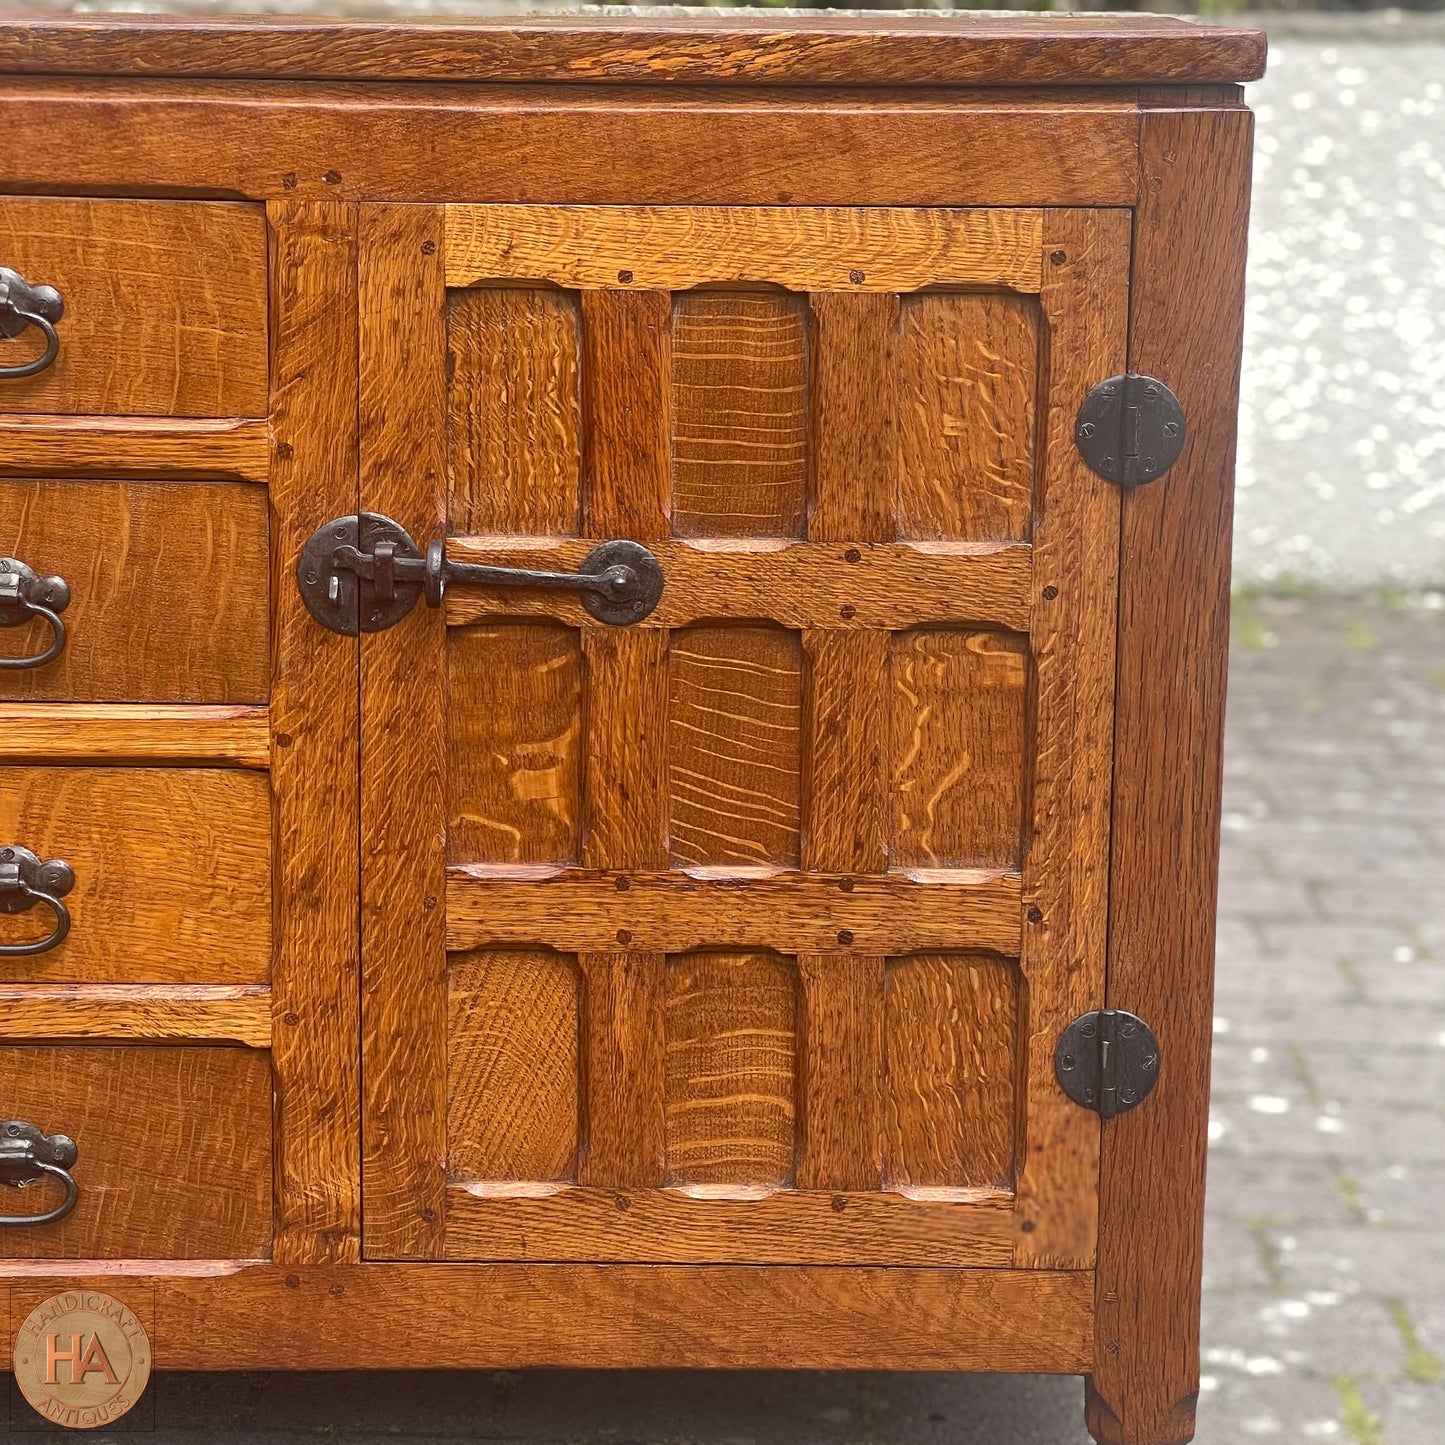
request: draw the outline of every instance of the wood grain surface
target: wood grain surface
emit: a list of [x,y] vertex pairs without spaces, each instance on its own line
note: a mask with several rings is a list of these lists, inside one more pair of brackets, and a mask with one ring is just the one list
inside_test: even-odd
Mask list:
[[48,703],[0,702],[0,762],[29,764],[90,763],[196,765],[204,764],[267,769],[272,752],[267,708],[256,706],[232,706],[68,703],[60,707]]
[[540,287],[517,286],[448,292],[446,313],[448,454],[447,520],[453,531],[522,535],[576,535],[580,530],[581,425],[579,380],[581,323],[577,295]]
[[[628,945],[671,951],[717,947],[775,947],[784,953],[902,953],[958,946],[1016,953],[1020,939],[1020,879],[1000,872],[941,870],[912,879],[904,873],[875,877],[729,869],[693,877],[683,871],[512,870],[475,865],[447,870],[447,944],[454,950],[538,942],[570,952],[607,951]],[[631,939],[618,942],[618,929],[628,931]]]
[[446,209],[446,274],[449,287],[517,275],[584,290],[684,291],[707,284],[765,283],[801,292],[894,293],[928,287],[996,287],[1036,292],[1040,285],[1042,212],[1024,209],[981,211],[760,207],[727,210],[704,207],[492,206],[449,205]]
[[[54,363],[31,377],[0,380],[0,408],[7,412],[86,413],[220,417],[264,416],[267,406],[266,243],[264,214],[260,206],[210,202],[63,199],[8,196],[0,201],[0,245],[8,265],[34,285],[53,285],[61,294],[66,308],[57,328],[61,348]],[[0,358],[7,365],[39,355],[44,344],[33,326],[14,339],[0,342]]]
[[[268,777],[256,771],[217,769],[0,766],[0,840],[29,848],[43,859],[63,859],[73,867],[76,885],[65,901],[73,919],[69,936],[54,950],[30,957],[0,959],[0,975],[6,982],[261,983],[269,977],[272,938],[271,801]],[[49,933],[54,921],[49,908],[40,906],[0,920],[0,934],[7,943],[35,942]]]
[[[655,90],[642,86],[431,91],[421,86],[337,84],[247,91],[187,81],[9,79],[0,95],[0,119],[13,143],[0,162],[0,187],[35,185],[34,154],[45,153],[48,185],[149,193],[209,190],[272,200],[629,205],[1041,207],[1055,205],[1132,205],[1138,190],[1138,92],[1009,92],[987,97],[947,90],[879,94],[863,101],[855,90],[677,94],[659,107]],[[445,166],[418,165],[419,155],[445,155]]]
[[[1146,1018],[1159,1037],[1163,1062],[1158,1086],[1146,1106],[1104,1125],[1101,1166],[1097,1360],[1089,1390],[1088,1427],[1106,1445],[1175,1445],[1193,1436],[1199,1376],[1199,1316],[1224,702],[1229,616],[1230,525],[1253,118],[1242,108],[1188,115],[1165,106],[1146,115],[1142,135],[1145,172],[1137,223],[1136,287],[1131,302],[1130,367],[1158,376],[1178,394],[1189,419],[1189,440],[1178,464],[1159,484],[1131,493],[1124,504],[1120,585],[1119,666],[1108,1003]],[[1173,879],[1166,899],[1149,880]],[[1180,308],[1179,295],[1200,297],[1198,306]]]
[[[0,699],[94,702],[264,703],[271,674],[267,652],[269,579],[267,494],[263,488],[236,484],[47,480],[36,482],[0,481],[0,553],[18,558],[42,575],[58,574],[70,584],[71,600],[63,616],[69,639],[59,659],[37,669],[0,672]],[[36,621],[0,634],[0,644],[16,657],[40,651],[50,638],[46,623]]]
[[671,84],[801,83],[1003,85],[1094,82],[1133,84],[1249,80],[1262,74],[1266,38],[1259,32],[1227,27],[1191,27],[1169,16],[1092,14],[1060,20],[1030,14],[785,17],[727,11],[705,16],[512,17],[409,25],[344,22],[287,17],[28,17],[0,28],[0,69],[33,73],[117,73],[258,78],[637,81]]
[[581,1140],[579,1073],[581,981],[575,958],[544,949],[497,952],[478,951],[453,957],[448,967],[446,1164],[449,1178],[548,1181],[574,1179]]
[[763,292],[702,290],[673,295],[671,326],[671,530],[682,537],[797,537],[803,534],[807,507],[808,403],[808,319],[804,297],[771,289]]
[[657,1189],[638,1177],[628,1184],[505,1192],[496,1188],[452,1186],[447,1199],[447,1258],[518,1262],[606,1262],[710,1265],[737,1263],[760,1265],[818,1264],[1005,1268],[1010,1264],[1012,1226],[1007,1198],[959,1192],[949,1200],[891,1192],[852,1193],[733,1188],[726,1193],[710,1193],[705,1186]]
[[276,1259],[293,1263],[355,1261],[360,1255],[359,904],[357,739],[359,735],[357,642],[319,627],[304,607],[294,581],[298,553],[316,528],[357,508],[357,325],[355,212],[345,205],[287,201],[268,206],[272,358],[270,498],[274,525],[271,707],[275,914],[274,995]]
[[20,985],[0,985],[0,1038],[15,1041],[118,1041],[225,1042],[266,1049],[271,1041],[270,989],[261,986],[161,985]]
[[155,1305],[155,1338],[170,1340],[170,1368],[272,1370],[279,1359],[296,1369],[402,1368],[422,1357],[438,1368],[606,1367],[869,1368],[1081,1372],[1093,1362],[1093,1274],[1026,1270],[815,1267],[558,1266],[403,1263],[322,1267],[209,1262],[163,1268],[146,1259],[126,1265],[5,1262],[0,1275],[9,1287],[12,1328],[56,1288],[56,1279]]
[[[361,652],[361,886],[364,1251],[372,1258],[439,1256],[447,1101],[445,1063],[447,1005],[444,907],[447,706],[445,627],[440,611],[421,605],[394,628],[366,636]],[[441,527],[446,497],[446,343],[439,211],[424,207],[366,206],[359,213],[358,302],[360,313],[360,480],[362,509],[398,518],[416,536],[427,540]]]
[[[747,546],[683,541],[648,542],[664,572],[664,592],[656,610],[629,631],[676,628],[704,621],[767,619],[785,627],[894,630],[930,624],[983,624],[1023,631],[1029,627],[1032,551],[1025,543],[848,543],[835,539],[822,543]],[[482,593],[460,586],[447,592],[447,621],[457,624],[506,616],[554,617],[578,626],[588,618],[582,606],[565,595],[515,589]],[[575,572],[596,542],[572,541],[531,542],[508,538],[452,538],[446,546],[449,559]],[[597,529],[600,535],[635,536],[624,528]],[[820,523],[816,510],[809,531]]]
[[[12,1258],[54,1260],[267,1258],[271,1241],[271,1068],[267,1052],[246,1048],[156,1047],[63,1047],[7,1044],[0,1049],[7,1113],[73,1139],[79,1148],[73,1174],[80,1191],[75,1209],[61,1222],[6,1231],[6,1251]],[[39,1212],[55,1203],[59,1186],[51,1182],[24,1200],[25,1212]]]
[[1080,1013],[1099,1007],[1103,996],[1109,900],[1108,873],[1113,736],[1109,723],[1114,699],[1119,490],[1086,467],[1072,437],[1078,405],[1098,378],[1118,374],[1124,361],[1130,265],[1130,216],[1122,211],[1055,212],[1045,232],[1050,261],[1041,305],[1050,343],[1046,392],[1040,397],[1043,505],[1035,527],[1034,617],[1030,634],[1035,666],[1034,737],[1029,806],[1030,843],[1024,867],[1025,938],[1020,963],[1029,1002],[1024,1061],[1029,1087],[1024,1106],[1028,1148],[1019,1175],[1017,1262],[1043,1267],[1088,1265],[1096,1251],[1099,1127],[1096,1115],[1075,1105],[1055,1083],[1054,1054],[1061,1033]]
[[197,478],[265,482],[271,453],[266,422],[231,419],[156,420],[145,417],[88,417],[0,415],[0,476],[178,479]]

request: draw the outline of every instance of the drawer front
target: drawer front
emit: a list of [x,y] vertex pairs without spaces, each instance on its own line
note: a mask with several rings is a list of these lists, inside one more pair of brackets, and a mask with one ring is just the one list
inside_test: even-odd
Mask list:
[[[269,1257],[271,1237],[271,1085],[269,1053],[250,1049],[207,1047],[60,1047],[40,1045],[0,1047],[0,1110],[7,1119],[28,1121],[48,1136],[63,1134],[75,1142],[78,1157],[70,1170],[78,1189],[74,1209],[53,1224],[0,1227],[0,1257],[25,1259],[208,1258],[247,1259]],[[52,1176],[25,1191],[0,1183],[0,1215],[40,1214],[63,1202],[64,1183]]]
[[[7,198],[0,202],[0,263],[32,285],[58,290],[64,310],[55,327],[58,350],[53,363],[29,377],[0,377],[0,412],[182,416],[262,416],[267,405],[266,284],[266,229],[262,207],[235,203]],[[12,339],[0,339],[0,366],[14,366],[42,356],[45,344],[41,326],[33,323]]]
[[[62,899],[72,919],[69,933],[55,948],[29,957],[0,957],[0,980],[9,983],[261,983],[269,976],[271,941],[270,859],[271,831],[269,782],[265,773],[222,769],[67,767],[0,767],[0,847],[22,846],[42,860],[61,859],[74,870],[74,888]],[[0,914],[0,945],[26,944],[46,938],[56,921],[49,907],[37,904],[21,914]]]
[[[14,558],[38,575],[63,577],[71,597],[63,615],[66,645],[54,660],[35,668],[0,670],[0,699],[69,701],[259,703],[268,693],[269,544],[266,490],[250,484],[81,481],[0,482],[0,557]],[[50,625],[34,617],[16,627],[0,627],[0,656],[27,657],[42,653],[51,641]]]

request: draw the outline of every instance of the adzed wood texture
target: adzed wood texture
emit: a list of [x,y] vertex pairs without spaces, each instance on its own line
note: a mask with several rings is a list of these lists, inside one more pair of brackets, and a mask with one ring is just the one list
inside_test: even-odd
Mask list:
[[62,707],[36,702],[0,702],[0,762],[37,765],[75,763],[203,765],[208,764],[264,769],[270,764],[271,746],[268,710],[260,706],[236,706],[67,703]]
[[[565,592],[451,587],[446,609],[363,643],[364,673],[397,648],[398,671],[364,708],[363,788],[377,789],[376,842],[363,851],[369,917],[407,916],[366,949],[367,1165],[367,1255],[565,1261],[1091,1265],[1097,1120],[1059,1099],[1051,1049],[1063,1022],[1103,999],[1103,865],[1075,857],[1074,841],[1106,827],[1117,497],[1079,463],[1068,428],[1086,380],[1122,365],[1128,261],[1126,214],[624,210],[452,206],[443,245],[425,250],[432,213],[385,209],[374,243],[378,317],[408,306],[363,378],[363,414],[384,459],[405,439],[420,465],[363,467],[366,505],[416,518],[441,505],[439,446],[450,503],[480,532],[447,541],[451,558],[574,571],[599,538],[627,536],[652,544],[667,579],[661,606],[639,626],[601,627]],[[408,912],[437,891],[445,836],[445,911]],[[369,408],[368,385],[406,407]]]
[[[269,1258],[271,1235],[271,1074],[268,1054],[248,1048],[27,1046],[6,1044],[0,1048],[6,1113],[75,1140],[79,1151],[73,1171],[80,1192],[74,1210],[58,1223],[6,1230],[5,1247],[9,1258],[45,1260]],[[50,1181],[21,1201],[27,1212],[40,1212],[58,1202],[60,1184]]]
[[[263,488],[241,484],[48,480],[0,482],[0,554],[16,557],[42,575],[59,574],[70,585],[71,601],[63,614],[68,640],[61,657],[39,669],[0,671],[0,698],[89,702],[265,703],[268,694],[269,558],[267,494]],[[0,634],[0,643],[12,657],[39,652],[51,637],[47,623],[36,621]]]
[[353,207],[284,200],[268,207],[271,351],[271,457],[269,497],[277,534],[272,549],[271,702],[275,928],[272,979],[275,1082],[275,1258],[291,1263],[335,1263],[359,1259],[361,1235],[359,1001],[359,649],[357,641],[320,628],[306,611],[294,582],[297,559],[306,539],[324,523],[357,509],[358,423],[356,216]]
[[[152,478],[162,479],[197,478],[265,482],[269,466],[270,444],[266,421],[227,418],[182,420],[171,418],[30,416],[0,413],[0,475],[22,477],[91,477],[121,479]],[[6,404],[7,393],[0,389],[0,408]]]
[[[861,105],[857,90],[681,93],[664,106],[647,87],[451,88],[434,90],[408,84],[318,84],[284,96],[269,86],[249,94],[199,81],[16,78],[0,94],[0,117],[12,144],[0,161],[0,188],[34,186],[34,154],[45,154],[46,185],[149,193],[209,190],[262,199],[406,203],[567,203],[575,205],[1039,206],[1132,204],[1138,187],[1138,91],[1086,93],[1043,90],[878,92]],[[446,156],[445,166],[418,164],[427,155]]]
[[[1147,1018],[1159,1038],[1164,1065],[1148,1105],[1104,1125],[1101,1160],[1097,1359],[1088,1390],[1088,1428],[1104,1445],[1176,1445],[1193,1437],[1199,1380],[1199,1316],[1221,790],[1234,451],[1253,122],[1247,109],[1183,113],[1162,96],[1146,114],[1141,138],[1146,176],[1138,209],[1136,281],[1131,301],[1131,367],[1160,377],[1178,393],[1191,425],[1181,461],[1158,485],[1136,490],[1124,502],[1120,573],[1119,688],[1111,885],[1109,1004]],[[1149,883],[1162,876],[1176,880],[1165,897]],[[1180,294],[1198,296],[1202,304],[1181,309]]]
[[[60,292],[66,308],[57,328],[61,346],[55,363],[31,377],[0,379],[0,411],[230,417],[264,416],[267,408],[266,243],[264,215],[260,206],[209,202],[63,199],[9,196],[0,199],[0,246],[5,264],[34,285],[50,285]],[[0,341],[0,361],[9,366],[40,354],[44,341],[32,326],[13,339]]]
[[7,1040],[216,1041],[266,1049],[271,1040],[271,1001],[268,987],[235,985],[96,985],[0,984],[0,1037]]
[[[63,859],[75,870],[75,889],[64,899],[73,919],[70,934],[56,949],[30,957],[0,959],[0,978],[7,982],[262,983],[270,976],[272,934],[272,830],[269,779],[258,771],[218,769],[2,766],[0,770],[0,840],[27,847],[42,859]],[[36,941],[48,934],[54,921],[49,909],[39,904],[23,914],[0,916],[0,940],[15,943]]]
[[725,11],[709,16],[562,17],[530,17],[409,25],[322,21],[294,17],[185,19],[159,16],[88,19],[33,17],[0,28],[0,70],[49,73],[296,79],[396,79],[617,82],[684,85],[754,83],[985,85],[1242,81],[1262,75],[1265,47],[1262,33],[1225,27],[1197,29],[1174,17],[1090,14],[1059,19],[1028,14],[780,17]]
[[336,1369],[406,1368],[425,1358],[433,1368],[664,1367],[939,1369],[1081,1372],[1092,1362],[1092,1273],[996,1269],[807,1268],[493,1265],[411,1263],[338,1266],[260,1265],[222,1259],[160,1269],[149,1259],[124,1265],[0,1262],[0,1282],[7,1284],[13,1328],[62,1281],[66,1286],[98,1288],[125,1301],[155,1299],[155,1339],[168,1340],[167,1367],[177,1369]]

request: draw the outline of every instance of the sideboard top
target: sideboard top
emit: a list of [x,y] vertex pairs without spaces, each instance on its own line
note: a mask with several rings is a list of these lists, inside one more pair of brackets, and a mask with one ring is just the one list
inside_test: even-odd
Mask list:
[[1263,73],[1266,42],[1261,32],[1210,26],[1174,17],[1127,14],[978,14],[789,16],[723,10],[710,14],[504,17],[490,20],[381,22],[276,17],[34,16],[0,24],[0,74],[320,80],[840,85],[1149,85],[1226,83],[1256,79]]

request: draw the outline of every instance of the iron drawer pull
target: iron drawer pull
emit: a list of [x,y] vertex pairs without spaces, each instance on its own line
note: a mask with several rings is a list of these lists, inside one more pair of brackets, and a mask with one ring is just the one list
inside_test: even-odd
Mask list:
[[48,1175],[64,1181],[66,1193],[62,1202],[47,1212],[34,1214],[0,1215],[0,1226],[30,1226],[54,1223],[68,1215],[75,1206],[78,1196],[78,1186],[70,1171],[78,1159],[78,1148],[74,1141],[63,1134],[47,1136],[35,1125],[23,1120],[9,1120],[0,1127],[0,1182],[20,1189],[39,1183]]
[[344,635],[385,630],[407,616],[422,596],[429,607],[440,608],[448,585],[503,586],[580,592],[583,607],[594,619],[620,627],[643,620],[657,607],[665,582],[656,556],[647,547],[630,540],[607,540],[591,550],[576,573],[547,571],[448,561],[443,538],[431,541],[423,555],[411,535],[397,522],[380,514],[364,513],[337,519],[318,530],[308,542],[297,565],[298,587],[309,611],[323,626]]
[[75,874],[70,865],[62,860],[41,861],[32,851],[20,846],[2,846],[0,850],[0,912],[15,914],[27,911],[39,902],[54,912],[55,923],[51,933],[43,939],[30,943],[0,945],[0,958],[32,956],[44,953],[58,946],[68,935],[71,925],[71,914],[61,899],[74,888]]
[[60,341],[55,326],[64,314],[64,299],[55,288],[47,285],[32,285],[11,268],[0,266],[0,337],[13,340],[33,324],[41,329],[47,341],[42,355],[28,362],[0,367],[0,378],[24,378],[45,370],[57,359]]
[[22,626],[37,616],[49,624],[52,635],[49,645],[40,653],[24,657],[0,657],[0,669],[29,669],[44,666],[59,656],[66,645],[67,635],[64,623],[59,615],[70,603],[70,588],[61,576],[38,576],[28,565],[16,558],[0,557],[0,627],[11,628]]

